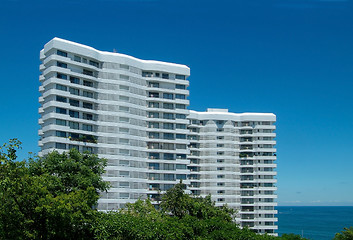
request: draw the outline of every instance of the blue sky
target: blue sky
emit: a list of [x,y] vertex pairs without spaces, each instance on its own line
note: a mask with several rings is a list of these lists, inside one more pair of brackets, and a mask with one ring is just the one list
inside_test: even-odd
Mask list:
[[353,2],[341,0],[280,0],[276,1],[250,0],[246,1],[150,0],[95,0],[47,1],[1,0],[0,5],[1,93],[0,144],[15,136],[24,143],[20,158],[27,158],[27,152],[37,152],[39,65],[39,50],[54,36],[89,45],[99,50],[116,51],[140,58],[167,61],[186,64],[191,68],[190,85],[191,109],[204,110],[208,107],[228,108],[234,112],[272,112],[277,115],[278,181],[278,205],[353,205],[353,59]]

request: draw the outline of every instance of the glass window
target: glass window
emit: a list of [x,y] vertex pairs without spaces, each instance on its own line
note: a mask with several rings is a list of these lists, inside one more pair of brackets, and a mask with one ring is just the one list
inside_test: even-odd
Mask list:
[[119,85],[119,88],[120,90],[129,91],[129,86],[121,85]]
[[56,135],[57,137],[61,137],[66,138],[66,132],[60,131],[56,131]]
[[83,114],[83,119],[89,120],[93,120],[93,115],[92,114],[84,113]]
[[173,99],[173,94],[171,93],[163,93],[163,98],[168,99]]
[[70,117],[77,118],[79,118],[79,112],[77,111],[69,110],[69,113]]
[[67,53],[63,51],[59,50],[57,50],[57,55],[64,56],[62,57],[67,57]]
[[186,119],[186,115],[184,114],[176,114],[176,118],[179,119]]
[[176,138],[179,139],[186,139],[186,134],[176,134]]
[[164,153],[164,159],[167,160],[174,160],[175,158],[174,159],[174,154],[168,153]]
[[80,57],[76,55],[74,57],[74,61],[79,62],[81,62],[81,57]]
[[55,145],[57,149],[66,149],[66,144],[62,143],[56,143]]
[[95,61],[89,60],[89,64],[97,68],[99,68],[99,63]]
[[82,125],[82,130],[87,131],[93,131],[93,125],[83,124]]
[[163,103],[163,108],[166,109],[174,109],[174,107],[172,103]]
[[69,102],[71,106],[79,107],[79,101],[78,100],[70,99],[69,98]]
[[186,174],[176,174],[176,179],[186,180]]
[[164,174],[164,180],[170,181],[174,181],[175,179],[174,174]]
[[185,90],[186,89],[186,85],[184,85],[176,84],[176,87],[174,88],[179,89]]
[[172,129],[170,130],[174,129],[174,124],[172,123],[163,123],[163,128],[166,129]]
[[163,136],[164,139],[174,139],[174,134],[170,133],[164,133]]
[[67,87],[63,85],[57,84],[56,85],[56,89],[63,91],[67,91]]
[[57,73],[57,78],[67,80],[67,78],[68,76],[64,74],[61,73]]
[[74,95],[80,95],[80,93],[79,89],[73,88],[70,87],[70,93]]
[[70,82],[74,84],[80,84],[80,79],[76,77],[70,76]]
[[56,125],[66,126],[66,121],[61,119],[56,119]]
[[81,72],[85,75],[93,76],[93,71],[87,70],[88,69],[83,69],[83,72]]
[[177,99],[186,99],[186,96],[183,94],[176,94],[175,97]]
[[165,79],[169,79],[169,74],[165,73],[162,73],[162,78]]
[[83,96],[86,97],[90,98],[94,98],[94,96],[92,92],[84,91],[83,92]]
[[166,119],[174,119],[174,114],[172,113],[163,113],[163,118]]
[[62,102],[66,103],[67,102],[67,98],[60,96],[56,96],[56,101],[61,102]]
[[177,104],[176,103],[175,108],[180,109],[186,109],[186,105],[182,104]]
[[66,63],[58,62],[57,61],[57,66],[63,68],[67,68],[67,64]]
[[186,124],[176,124],[176,128],[179,129],[186,129]]
[[129,97],[125,96],[119,96],[119,100],[126,102],[130,101],[129,100]]
[[84,86],[93,87],[93,82],[85,80],[84,79],[83,84]]
[[148,105],[150,108],[159,108],[159,103],[157,102],[149,102]]
[[67,110],[66,109],[57,107],[56,109],[56,113],[63,114],[67,114]]
[[83,102],[83,108],[92,109],[93,109],[93,104],[91,103]]
[[178,75],[178,73],[175,77],[176,79],[181,80],[185,80],[185,78],[186,80],[185,75]]
[[79,123],[75,122],[71,122],[70,120],[69,125],[69,127],[72,129],[77,129],[78,131],[79,127]]

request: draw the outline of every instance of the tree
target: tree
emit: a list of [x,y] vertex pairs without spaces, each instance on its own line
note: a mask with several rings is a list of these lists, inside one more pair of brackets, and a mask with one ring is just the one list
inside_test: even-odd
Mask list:
[[106,191],[109,185],[101,179],[101,175],[107,162],[103,159],[99,159],[96,155],[79,153],[75,148],[66,153],[59,154],[55,151],[41,158],[37,157],[31,158],[27,161],[17,161],[16,151],[21,147],[18,140],[14,139],[1,147],[0,160],[0,202],[0,239],[84,239],[93,237],[91,226],[95,220],[96,211],[95,206],[99,197],[99,191]]
[[336,233],[335,238],[334,236],[334,240],[353,240],[353,227],[348,227],[350,228],[344,228],[344,230],[339,233]]

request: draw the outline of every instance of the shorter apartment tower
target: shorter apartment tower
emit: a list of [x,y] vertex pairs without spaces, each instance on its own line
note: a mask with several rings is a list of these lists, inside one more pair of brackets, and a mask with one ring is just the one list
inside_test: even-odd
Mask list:
[[189,168],[191,172],[189,178],[191,182],[189,188],[193,194],[204,196],[211,194],[213,200],[219,205],[227,204],[228,206],[238,210],[236,221],[243,227],[248,227],[259,233],[275,234],[277,218],[275,217],[276,195],[275,163],[276,157],[274,125],[276,118],[274,114],[256,113],[245,113],[239,114],[229,113],[227,109],[208,109],[207,112],[200,112],[190,111],[189,120],[189,127],[190,153],[188,157],[190,161]]
[[275,235],[276,194],[275,163],[276,157],[274,125],[276,118],[275,114],[252,113],[235,114],[223,109],[209,109],[205,112],[188,111],[189,81],[190,69],[184,65],[157,61],[143,60],[122,54],[100,51],[91,47],[58,38],[54,38],[46,44],[40,54],[40,81],[39,136],[40,156],[55,150],[62,152],[74,148],[82,152],[88,151],[108,160],[104,179],[112,184],[108,193],[102,193],[97,209],[105,211],[123,208],[126,203],[149,197],[157,205],[161,194],[182,180],[187,186],[186,192],[199,196],[211,195],[217,206],[225,204],[238,210],[236,221],[242,226],[247,226],[257,232]]

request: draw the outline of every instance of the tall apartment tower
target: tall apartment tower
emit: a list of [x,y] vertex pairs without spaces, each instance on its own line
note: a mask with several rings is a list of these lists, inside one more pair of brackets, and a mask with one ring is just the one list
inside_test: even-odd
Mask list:
[[99,210],[111,210],[124,207],[125,203],[149,196],[154,200],[158,200],[158,189],[163,190],[170,188],[182,179],[188,185],[187,155],[188,151],[187,128],[188,84],[189,68],[183,65],[153,61],[145,61],[121,54],[98,51],[90,47],[60,39],[55,38],[46,44],[40,55],[41,62],[40,91],[42,95],[39,100],[41,105],[39,112],[41,116],[39,120],[40,127],[39,134],[40,138],[41,156],[53,150],[64,151],[75,147],[81,151],[89,151],[107,159],[108,163],[104,179],[111,182],[112,187],[108,193],[103,193],[99,201]]
[[188,118],[190,122],[189,127],[190,153],[188,157],[190,161],[189,168],[191,172],[189,178],[191,182],[189,188],[193,194],[204,196],[211,195],[217,206],[225,204],[238,210],[236,221],[243,227],[249,227],[260,233],[274,234],[277,227],[275,223],[277,222],[275,206],[276,193],[275,164],[276,157],[274,125],[276,118],[274,114],[256,113],[245,113],[239,114],[229,113],[227,109],[208,109],[207,112],[200,112],[190,111]]
[[277,118],[272,114],[248,113],[239,114],[229,113],[223,109],[210,109],[206,112],[189,111],[188,92],[190,69],[184,65],[155,61],[142,60],[122,54],[99,51],[90,47],[58,38],[54,38],[46,44],[40,54],[40,94],[39,145],[41,149],[39,155],[44,155],[54,150],[61,152],[74,148],[80,151],[89,151],[109,160],[104,179],[110,182],[112,186],[108,193],[102,193],[98,207],[101,211],[113,210],[124,207],[126,203],[149,197],[154,203],[158,203],[160,194],[171,188],[181,180],[187,185],[187,193],[204,196],[210,193],[217,205],[225,204],[238,210],[237,222],[242,226],[247,226],[260,233],[276,234],[275,202],[276,164],[274,123]]

